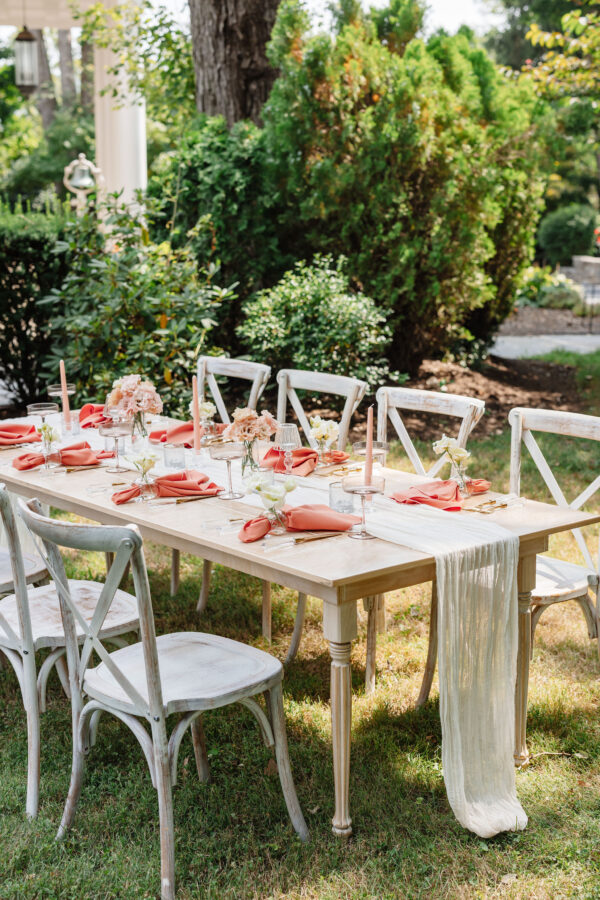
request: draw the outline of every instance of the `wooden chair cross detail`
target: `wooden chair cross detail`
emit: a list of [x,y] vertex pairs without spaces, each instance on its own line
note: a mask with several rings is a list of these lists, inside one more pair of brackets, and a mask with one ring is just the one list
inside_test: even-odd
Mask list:
[[247,406],[255,410],[270,377],[271,368],[267,365],[246,360],[221,357],[200,356],[197,365],[197,372],[199,391],[203,396],[207,386],[211,394],[222,422],[229,424],[231,420],[215,376],[225,376],[229,378],[245,380],[251,382]]

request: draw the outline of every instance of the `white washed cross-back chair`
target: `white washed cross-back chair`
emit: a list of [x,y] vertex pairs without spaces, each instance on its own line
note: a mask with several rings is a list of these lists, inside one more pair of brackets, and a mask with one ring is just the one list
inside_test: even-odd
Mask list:
[[[578,510],[600,489],[600,452],[590,472],[591,482],[571,503],[567,500],[533,433],[537,431],[600,442],[600,417],[562,411],[522,408],[513,408],[508,415],[512,430],[510,481],[510,491],[520,495],[521,449],[524,444],[557,505]],[[531,632],[533,653],[533,640],[537,624],[544,610],[556,603],[574,600],[580,605],[585,617],[590,639],[599,639],[598,604],[600,561],[600,538],[597,559],[593,559],[581,529],[573,529],[572,533],[583,558],[583,566],[544,556],[538,556],[536,566],[536,584],[532,594]]]
[[[448,462],[445,453],[427,468],[418,453],[402,419],[401,412],[422,413],[455,418],[461,421],[456,438],[460,446],[465,448],[470,434],[484,414],[485,405],[482,399],[446,393],[400,387],[382,387],[377,392],[378,413],[377,418],[377,437],[379,441],[388,442],[388,419],[392,424],[413,467],[416,474],[435,478]],[[385,626],[383,597],[369,598],[368,616],[366,678],[367,692],[371,692],[375,687],[376,651],[376,629],[383,630]],[[437,592],[434,581],[432,591],[428,654],[422,684],[416,706],[421,706],[428,698],[435,669],[437,654]]]
[[[183,736],[190,727],[199,777],[205,782],[209,777],[209,767],[200,716],[208,710],[235,703],[244,704],[256,717],[266,744],[275,748],[280,780],[292,825],[303,840],[308,839],[308,832],[295,791],[289,762],[281,686],[283,670],[280,661],[258,649],[218,636],[193,632],[156,635],[141,536],[136,526],[79,525],[54,521],[37,513],[35,500],[28,503],[20,502],[19,510],[31,531],[43,541],[47,566],[58,590],[66,638],[73,727],[73,761],[70,787],[58,835],[60,839],[72,823],[82,784],[85,755],[94,743],[100,714],[109,713],[127,725],[140,743],[158,796],[161,846],[161,897],[165,900],[175,899],[175,875],[172,788],[176,782],[178,751]],[[90,622],[82,619],[67,582],[59,547],[114,552],[114,560]],[[141,641],[109,653],[101,637],[101,630],[112,605],[123,573],[130,562],[140,617]],[[181,716],[167,738],[167,718],[175,713]],[[264,692],[269,716],[254,697]],[[80,649],[75,636],[79,627],[86,635]],[[92,652],[101,659],[98,665],[90,669]]]
[[[312,394],[321,393],[345,398],[344,408],[339,423],[337,450],[345,450],[349,434],[351,418],[367,391],[368,385],[365,381],[352,377],[298,369],[281,369],[277,375],[278,388],[277,421],[284,424],[287,420],[286,415],[288,400],[291,405],[309,445],[315,449],[317,444],[310,432],[310,423],[296,391],[305,390]],[[286,665],[295,658],[301,640],[306,608],[306,595],[299,592],[297,612],[291,641],[286,660]],[[263,598],[263,634],[267,629],[270,638],[271,622],[270,604],[267,609]]]
[[[48,574],[43,563],[32,548],[25,548],[24,541],[28,534],[21,522],[17,518],[16,523],[18,536],[21,548],[24,571],[27,584],[37,584],[46,581]],[[0,596],[14,592],[14,585],[8,536],[0,518]],[[8,496],[14,506],[14,496],[9,493]]]
[[[68,677],[64,659],[66,647],[57,591],[52,584],[36,587],[28,586],[16,521],[8,492],[0,484],[0,513],[7,535],[15,592],[0,601],[0,651],[10,662],[17,676],[27,717],[28,747],[28,768],[26,810],[30,817],[36,816],[38,811],[40,768],[40,727],[39,714],[45,710],[47,680],[54,665],[65,690],[69,692]],[[118,590],[117,600],[103,627],[102,636],[119,644],[118,636],[138,628],[137,607],[134,597]],[[70,589],[80,614],[85,620],[90,618],[96,601],[102,590],[102,584],[89,581],[70,581]],[[36,653],[43,649],[49,652],[37,673]],[[83,632],[78,628],[78,640],[83,641]]]
[[311,393],[322,393],[345,398],[346,402],[339,422],[338,449],[344,451],[348,440],[351,419],[368,388],[368,383],[357,378],[312,371],[292,369],[281,369],[277,375],[278,388],[277,419],[280,423],[286,422],[286,408],[289,401],[310,446],[316,449],[317,443],[310,435],[310,425],[297,392],[299,390],[305,390]]
[[[229,380],[239,380],[251,383],[247,403],[248,408],[256,409],[259,400],[270,378],[271,368],[267,365],[243,359],[232,359],[224,357],[199,356],[197,364],[198,389],[201,397],[204,397],[208,388],[223,424],[229,424],[231,420],[216,377],[225,377]],[[205,559],[203,566],[203,576],[197,611],[201,612],[205,609],[209,594],[212,563]],[[175,548],[172,552],[171,581],[171,596],[176,595],[179,586],[180,554]]]

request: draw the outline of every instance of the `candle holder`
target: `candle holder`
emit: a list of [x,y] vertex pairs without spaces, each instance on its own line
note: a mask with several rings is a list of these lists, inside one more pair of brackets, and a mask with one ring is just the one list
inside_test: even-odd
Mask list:
[[375,494],[383,493],[385,486],[385,479],[380,476],[372,476],[369,483],[365,483],[363,474],[345,476],[342,480],[343,491],[360,496],[361,502],[361,523],[357,530],[352,529],[347,532],[348,537],[363,540],[373,539],[375,536],[370,534],[366,531],[365,512],[365,502],[367,498]]
[[[59,383],[48,384],[47,391],[48,396],[52,398],[63,398],[62,385]],[[62,423],[61,425],[63,434],[67,434],[74,431],[74,423],[77,417],[74,413],[71,419],[71,424],[69,428],[67,428],[63,408],[62,413]],[[71,383],[66,383],[66,392],[68,397],[72,396],[76,390],[75,384]]]
[[245,495],[241,492],[233,490],[232,479],[231,466],[233,459],[243,459],[245,452],[245,447],[243,442],[225,442],[221,443],[212,443],[209,447],[209,452],[212,459],[223,460],[227,463],[228,485],[228,491],[218,493],[219,499],[231,500],[240,498]]

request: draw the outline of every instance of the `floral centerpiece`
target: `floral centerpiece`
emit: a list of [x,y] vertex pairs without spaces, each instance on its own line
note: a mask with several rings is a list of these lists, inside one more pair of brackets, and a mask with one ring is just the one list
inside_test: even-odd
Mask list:
[[276,530],[285,529],[286,523],[282,510],[286,500],[287,494],[296,488],[296,482],[294,478],[289,478],[282,482],[274,482],[272,473],[268,476],[257,471],[246,480],[246,494],[255,493],[259,495],[271,521]]
[[338,423],[332,420],[324,420],[318,415],[310,418],[310,434],[317,442],[319,449],[319,457],[322,464],[326,461],[325,457],[327,449],[338,437],[339,433],[339,427]]
[[138,433],[142,438],[147,437],[147,430],[144,417],[146,413],[159,414],[163,411],[163,404],[152,382],[148,380],[143,380],[140,374],[131,374],[118,379],[113,382],[112,390],[106,398],[105,407],[106,411],[114,417],[123,418],[133,418],[132,434]]
[[233,421],[223,432],[224,439],[244,443],[246,453],[242,460],[242,476],[246,475],[250,471],[258,469],[258,461],[255,457],[255,452],[258,440],[267,440],[277,431],[278,423],[268,411],[264,411],[259,415],[256,410],[249,408],[236,408],[233,414]]
[[127,457],[139,474],[134,483],[140,487],[140,500],[145,500],[152,491],[150,473],[158,461],[158,457],[152,453],[141,453],[137,456]]
[[465,478],[466,474],[466,461],[471,455],[469,451],[459,445],[457,439],[448,437],[444,433],[441,439],[433,443],[433,450],[438,455],[445,453],[451,463],[451,468],[450,479],[457,481],[461,495],[466,496],[468,492]]

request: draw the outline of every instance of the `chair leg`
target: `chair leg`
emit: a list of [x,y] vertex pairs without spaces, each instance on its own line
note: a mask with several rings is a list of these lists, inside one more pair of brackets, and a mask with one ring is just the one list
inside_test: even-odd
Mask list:
[[307,594],[299,592],[298,597],[298,604],[294,627],[289,649],[284,662],[284,666],[289,665],[295,658],[300,645],[304,625],[307,599]]
[[201,590],[196,610],[198,613],[202,613],[206,609],[210,588],[212,562],[205,559],[203,562],[203,573]]
[[40,767],[40,722],[35,664],[34,659],[24,659],[23,672],[24,694],[27,720],[28,754],[27,788],[26,803],[26,813],[29,818],[34,818],[38,815],[39,801]]
[[192,721],[191,728],[191,733],[196,765],[199,778],[201,782],[209,782],[211,777],[204,732],[200,716]]
[[281,684],[279,683],[266,693],[266,697],[271,719],[279,777],[289,815],[294,828],[302,841],[308,841],[309,834],[296,793],[290,765]]
[[69,790],[62,818],[57,835],[57,840],[62,839],[71,826],[75,815],[77,805],[81,792],[85,763],[85,757],[79,736],[74,734],[73,739],[73,752],[71,778]]
[[367,627],[366,661],[365,672],[365,694],[370,695],[374,693],[376,681],[376,649],[377,627],[377,596],[363,598],[363,605],[368,614]]
[[177,593],[179,588],[180,578],[180,551],[176,549],[172,549],[171,568],[170,594],[173,598]]
[[105,552],[105,556],[106,568],[107,574],[110,569],[113,563],[114,559],[114,553],[112,552]]
[[264,638],[271,644],[272,626],[271,584],[267,581],[262,581],[262,633]]
[[591,640],[595,639],[598,635],[597,626],[597,618],[596,607],[592,599],[588,593],[585,597],[577,598],[577,602],[581,608],[585,618],[588,629],[588,634]]
[[[167,745],[164,735],[159,736],[153,728],[153,736],[156,777],[159,811],[161,858],[161,900],[175,900],[175,860],[173,807],[171,777]],[[157,747],[157,738],[160,743]]]
[[429,641],[426,665],[419,695],[416,702],[416,708],[421,707],[428,699],[436,666],[437,659],[438,639],[438,606],[437,585],[435,579],[432,584],[431,607],[429,633]]
[[65,656],[64,654],[56,660],[55,667],[62,687],[66,697],[70,700],[71,698],[71,693],[69,679],[68,668]]

